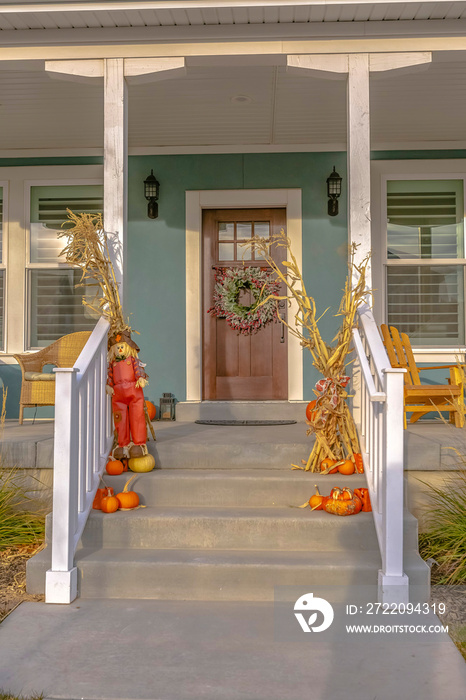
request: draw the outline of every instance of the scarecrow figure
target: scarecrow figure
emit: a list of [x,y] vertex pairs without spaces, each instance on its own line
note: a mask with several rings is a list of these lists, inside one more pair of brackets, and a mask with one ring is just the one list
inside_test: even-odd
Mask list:
[[140,457],[148,454],[146,443],[147,437],[143,389],[148,384],[148,378],[144,370],[144,366],[138,359],[139,346],[132,340],[129,331],[123,331],[114,335],[109,338],[107,393],[112,396],[112,407],[114,423],[118,438],[118,447],[114,448],[113,455],[115,459]]

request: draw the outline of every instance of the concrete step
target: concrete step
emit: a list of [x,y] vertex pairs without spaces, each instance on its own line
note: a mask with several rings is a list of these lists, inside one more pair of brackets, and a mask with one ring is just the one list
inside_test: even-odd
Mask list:
[[[155,470],[147,474],[142,474],[132,481],[130,488],[138,493],[142,504],[153,506],[189,506],[262,507],[301,505],[314,493],[316,483],[322,495],[328,495],[334,486],[342,487],[346,486],[352,489],[366,486],[365,476],[356,474],[350,476],[317,474],[296,470],[222,470],[180,469],[178,470]],[[127,480],[134,475],[130,472],[116,476],[104,475],[105,483],[114,488],[116,494],[122,490]]]
[[233,427],[200,425],[193,423],[181,423],[177,421],[167,424],[154,424],[157,440],[147,442],[148,449],[155,459],[156,466],[164,469],[263,469],[290,470],[292,463],[300,464],[302,459],[308,459],[315,438],[307,436],[308,425],[304,422],[291,425],[271,426],[231,426]]
[[[240,601],[273,601],[275,587],[327,586],[329,600],[345,600],[344,588],[360,586],[365,588],[372,586],[374,601],[377,595],[377,578],[381,563],[379,551],[369,550],[338,552],[268,551],[235,551],[178,549],[174,550],[111,548],[100,550],[82,548],[76,555],[79,577],[79,595],[84,598],[125,598],[183,600]],[[408,551],[405,556],[405,569],[409,576],[414,600],[429,600],[429,569],[416,552]],[[28,562],[28,592],[43,593],[45,572],[50,566],[50,555],[47,549]]]
[[[322,511],[301,510],[293,508],[265,508],[171,507],[167,506],[106,514],[96,510],[91,513],[82,537],[81,547],[132,547],[138,549],[171,549],[175,548],[253,550],[285,550],[331,552],[378,549],[372,513],[360,513],[353,518],[337,517]],[[413,548],[417,546],[416,520],[407,514],[405,530],[406,547]]]
[[211,420],[288,420],[305,421],[305,409],[309,401],[186,401],[176,403],[176,421]]

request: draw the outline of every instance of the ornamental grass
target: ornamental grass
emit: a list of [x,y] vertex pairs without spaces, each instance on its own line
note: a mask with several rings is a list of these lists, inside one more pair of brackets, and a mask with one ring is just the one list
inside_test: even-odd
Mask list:
[[[291,318],[284,319],[277,310],[278,318],[311,354],[314,365],[325,378],[317,383],[315,388],[316,402],[312,420],[309,424],[308,434],[315,434],[316,440],[310,455],[304,467],[306,471],[319,471],[322,460],[327,457],[337,461],[348,458],[355,462],[354,455],[360,452],[356,427],[347,403],[348,393],[346,389],[350,380],[346,373],[349,363],[348,357],[352,340],[352,329],[356,324],[358,307],[366,302],[370,293],[366,286],[366,272],[369,261],[369,255],[356,264],[356,245],[351,246],[348,265],[348,272],[338,313],[342,320],[340,327],[331,344],[325,343],[317,324],[328,309],[317,318],[315,299],[308,294],[303,277],[291,248],[291,243],[282,228],[281,233],[272,235],[269,239],[255,238],[247,242],[247,246],[252,247],[266,260],[279,280],[286,286],[287,294],[267,296],[261,303],[265,303],[271,298],[288,301]],[[272,257],[271,251],[274,247],[286,249],[286,260],[279,262]]]
[[421,555],[424,559],[433,558],[437,565],[432,571],[437,584],[449,584],[466,585],[466,458],[462,456],[463,467],[447,478],[441,488],[422,482],[429,488],[430,504],[425,510],[426,520],[426,530],[419,535],[419,548]]
[[[33,495],[25,477],[17,467],[7,468],[3,466],[3,458],[0,453],[0,551],[13,547],[20,547],[39,544],[44,540],[45,526],[45,516],[43,507],[37,498]],[[2,407],[0,417],[0,439],[1,439],[5,423],[6,409],[7,389],[3,388]]]

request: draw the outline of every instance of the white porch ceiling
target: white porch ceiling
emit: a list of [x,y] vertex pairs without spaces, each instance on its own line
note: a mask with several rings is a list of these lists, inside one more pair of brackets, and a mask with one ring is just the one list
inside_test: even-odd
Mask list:
[[427,2],[399,1],[386,2],[370,1],[348,2],[344,0],[311,1],[304,3],[259,1],[241,2],[190,2],[177,1],[165,2],[139,2],[131,0],[124,3],[114,2],[32,2],[0,3],[0,30],[99,28],[208,25],[331,22],[357,22],[460,19],[466,17],[466,1],[443,1]]
[[[186,77],[160,82],[129,86],[129,150],[137,153],[159,149],[208,148],[274,147],[283,150],[344,148],[346,140],[346,81],[291,75],[280,65],[244,65],[244,58],[235,65],[199,65],[200,61],[189,64]],[[45,72],[43,62],[6,62],[0,63],[0,157],[31,151],[72,153],[80,149],[102,153],[103,135],[103,84],[86,84],[53,79]],[[437,148],[466,147],[466,63],[461,54],[435,56],[432,64],[411,74],[389,73],[371,77],[371,135],[373,148],[415,148],[428,143]]]

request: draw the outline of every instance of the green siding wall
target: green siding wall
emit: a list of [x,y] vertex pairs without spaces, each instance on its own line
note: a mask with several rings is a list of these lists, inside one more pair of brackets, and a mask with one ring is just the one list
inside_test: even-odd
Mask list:
[[[327,214],[326,179],[334,166],[344,177],[346,169],[346,153],[307,153],[303,154],[250,154],[131,157],[129,161],[128,306],[132,313],[131,324],[140,331],[141,359],[146,362],[151,381],[145,394],[156,401],[164,390],[173,392],[178,400],[185,400],[186,365],[185,358],[185,190],[302,188],[303,228],[303,268],[309,291],[315,296],[319,312],[323,312],[328,305],[332,307],[320,324],[326,339],[331,341],[338,323],[331,313],[337,313],[346,272],[347,240],[345,193],[340,199],[340,215],[331,219]],[[156,221],[147,219],[147,205],[143,192],[143,181],[152,168],[160,184],[159,217]],[[319,377],[312,366],[310,354],[305,353],[305,397],[312,397],[312,387]]]
[[[150,383],[145,392],[156,404],[163,391],[172,391],[179,401],[185,398],[185,190],[290,188],[302,188],[303,240],[303,270],[309,292],[315,296],[319,313],[331,307],[320,323],[325,340],[331,341],[339,322],[333,315],[338,309],[346,272],[347,241],[346,198],[346,152],[320,153],[242,154],[158,156],[134,156],[129,158],[128,262],[128,309],[131,325],[140,331],[141,360],[147,363]],[[8,387],[8,418],[17,417],[21,374],[17,365],[0,365],[0,383]],[[372,160],[388,159],[465,158],[466,151],[393,151],[371,153]],[[42,158],[0,159],[0,166],[53,165],[101,163],[102,157]],[[343,178],[343,194],[340,200],[340,215],[330,219],[327,214],[326,180],[334,165]],[[152,168],[161,184],[158,220],[147,219],[147,205],[143,191],[143,182]],[[305,353],[304,372],[304,398],[312,398],[312,389],[319,376],[313,367],[309,353]],[[50,415],[49,409],[44,409],[37,411],[38,416]]]

